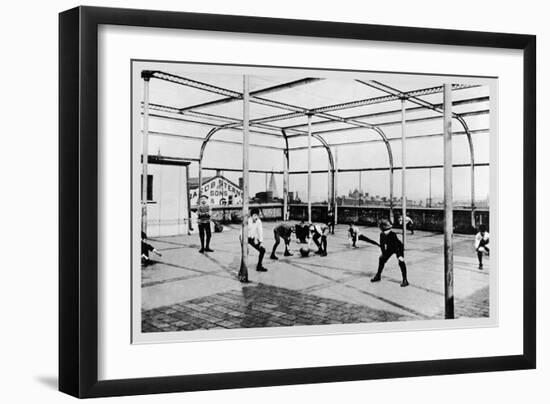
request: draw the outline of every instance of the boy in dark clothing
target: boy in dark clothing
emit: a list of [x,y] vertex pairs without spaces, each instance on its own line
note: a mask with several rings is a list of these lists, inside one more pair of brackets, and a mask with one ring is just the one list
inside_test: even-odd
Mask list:
[[303,221],[302,219],[300,223],[295,225],[295,229],[296,237],[299,241],[301,243],[307,243],[307,239],[309,236],[309,226],[305,223],[304,219]]
[[285,249],[284,256],[292,256],[288,249],[291,241],[291,235],[293,231],[292,227],[286,223],[282,223],[274,228],[273,232],[275,241],[270,258],[275,260],[279,259],[278,258],[275,253],[277,248],[280,243],[281,237],[285,243]]
[[335,213],[333,208],[328,207],[327,216],[327,226],[329,230],[330,234],[334,235],[335,219]]
[[370,243],[379,247],[381,247],[379,243],[369,238],[361,233],[355,224],[356,223],[350,223],[349,225],[348,234],[348,238],[354,249],[356,246],[356,242],[359,240],[366,241],[364,242]]
[[[210,205],[208,205],[208,197],[203,194],[200,197],[200,201],[197,210],[197,218],[199,234],[201,246],[199,253],[210,252],[214,251],[210,249],[211,231],[211,219],[212,213]],[[206,238],[206,249],[205,246],[205,236]]]
[[141,256],[142,262],[143,264],[147,264],[151,263],[150,256],[149,258],[149,253],[152,252],[159,256],[163,255],[151,245],[146,242],[147,237],[145,233],[142,230],[141,235]]
[[382,253],[379,258],[379,264],[377,273],[371,280],[371,282],[377,282],[381,280],[381,275],[385,264],[394,253],[397,257],[399,266],[402,274],[402,281],[400,285],[401,287],[405,287],[409,285],[407,278],[407,273],[406,264],[404,258],[403,244],[392,230],[392,224],[384,218],[379,225],[381,231],[380,238],[380,248]]

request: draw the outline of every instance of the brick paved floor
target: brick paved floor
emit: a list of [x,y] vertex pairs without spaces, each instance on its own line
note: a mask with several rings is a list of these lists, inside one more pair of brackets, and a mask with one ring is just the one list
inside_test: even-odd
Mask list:
[[[328,257],[315,256],[300,258],[297,251],[301,245],[292,240],[293,257],[282,257],[283,245],[279,246],[278,261],[268,259],[273,241],[272,229],[276,223],[264,222],[264,245],[268,251],[264,263],[269,272],[260,273],[253,270],[258,253],[251,249],[249,259],[251,284],[240,284],[236,277],[240,261],[239,226],[229,226],[221,233],[213,234],[211,246],[216,251],[206,254],[198,253],[198,235],[188,235],[155,238],[149,242],[163,253],[155,264],[141,268],[142,330],[148,332],[227,328],[247,328],[321,324],[333,324],[401,321],[413,319],[442,319],[444,311],[443,253],[443,235],[418,231],[408,236],[406,257],[410,287],[400,288],[401,275],[395,258],[388,260],[381,282],[372,284],[370,280],[377,268],[379,248],[365,243],[359,243],[357,248],[351,248],[347,241],[347,226],[338,225],[335,234],[328,237]],[[483,270],[478,270],[472,236],[455,235],[454,284],[456,317],[482,318],[489,316],[489,283],[491,271],[490,259],[486,256]],[[378,231],[374,228],[361,228],[368,237],[377,239]]]
[[[278,327],[282,326],[363,323],[413,320],[413,316],[399,315],[395,313],[320,297],[273,286],[260,284],[255,286],[246,286],[241,291],[230,291],[192,300],[185,303],[156,308],[142,313],[142,332],[177,331],[186,330],[223,328]],[[455,318],[489,317],[488,287],[476,292],[469,299],[460,299],[455,302]],[[439,313],[435,318],[442,318]]]
[[[464,298],[455,300],[455,318],[472,318],[489,317],[489,288],[486,287],[475,292],[467,298]],[[443,316],[444,312],[442,311],[437,317]]]
[[391,312],[320,297],[283,288],[262,284],[247,286],[240,291],[230,291],[192,300],[184,303],[157,308],[143,312],[142,332],[174,331],[219,328],[238,328],[334,324],[380,322],[409,320],[412,316],[404,316]]

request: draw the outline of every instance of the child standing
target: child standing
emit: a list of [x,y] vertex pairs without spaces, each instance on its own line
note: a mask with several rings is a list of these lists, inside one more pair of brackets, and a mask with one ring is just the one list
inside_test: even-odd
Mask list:
[[335,214],[334,209],[329,206],[328,205],[327,212],[327,226],[329,230],[330,234],[334,235],[335,225]]
[[[212,211],[210,206],[208,203],[208,198],[205,194],[201,194],[199,204],[197,210],[197,218],[199,234],[201,246],[199,253],[210,252],[214,251],[210,249],[211,231],[211,221]],[[205,237],[206,239],[206,249],[205,246]]]
[[486,230],[486,225],[480,224],[478,229],[478,233],[475,236],[475,240],[474,245],[477,253],[479,264],[479,270],[483,269],[483,254],[485,253],[489,254],[489,234]]
[[392,225],[386,218],[380,221],[379,227],[381,231],[380,236],[380,248],[382,253],[379,258],[379,264],[377,273],[371,280],[371,282],[377,282],[381,280],[381,275],[385,264],[394,253],[398,260],[398,264],[401,270],[402,276],[402,281],[400,285],[401,287],[405,287],[409,285],[407,278],[407,273],[406,264],[404,258],[403,244],[398,238],[395,232],[392,231]]

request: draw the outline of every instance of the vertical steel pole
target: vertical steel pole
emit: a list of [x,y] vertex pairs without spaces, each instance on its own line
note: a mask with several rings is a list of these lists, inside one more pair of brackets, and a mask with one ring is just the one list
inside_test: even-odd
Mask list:
[[332,191],[332,182],[331,178],[332,178],[331,174],[331,170],[330,159],[327,158],[327,185],[328,189],[327,196],[327,209],[331,208],[330,207]]
[[334,220],[335,226],[338,222],[338,208],[337,204],[338,188],[338,147],[334,147],[335,154],[334,152],[335,160],[335,168],[333,184],[334,190]]
[[444,136],[444,265],[445,287],[445,319],[454,319],[454,290],[453,259],[453,214],[452,167],[452,84],[444,84],[444,126],[443,130]]
[[149,126],[149,92],[150,76],[143,76],[144,82],[144,89],[143,98],[144,104],[143,125],[142,148],[143,146],[142,157],[142,193],[141,197],[142,207],[142,217],[141,230],[147,235],[147,196],[148,174],[148,148]]
[[308,168],[307,191],[307,196],[308,222],[312,222],[311,207],[311,131],[312,133],[311,124],[311,114],[308,114],[307,119],[308,117],[308,139],[307,148],[308,146],[307,152]]
[[284,152],[283,169],[283,221],[289,220],[288,216],[289,206],[289,150],[285,148]]
[[406,208],[407,204],[406,191],[406,133],[405,100],[403,97],[401,100],[401,129],[402,151],[402,214],[401,212],[402,220],[402,236],[403,246],[405,250],[406,234]]
[[200,200],[200,196],[202,192],[202,185],[203,181],[202,174],[202,157],[201,157],[198,162],[198,182],[197,205],[198,205]]
[[[358,203],[360,200],[360,196],[362,192],[362,172],[363,171],[359,170],[359,186]],[[359,206],[359,203],[358,204]]]
[[429,200],[429,205],[428,207],[432,208],[432,168],[429,168],[429,197],[428,202]]
[[178,194],[177,200],[178,198],[177,221],[177,234],[181,234],[180,220],[182,216],[181,207],[181,202],[182,198],[181,187],[182,180],[181,179],[182,169],[181,165],[180,167],[177,167],[178,173]]
[[[163,235],[162,232],[162,218],[163,198],[159,198],[158,205],[157,203],[158,209],[158,234],[159,236]],[[158,173],[158,181],[159,195],[161,196],[163,195],[162,186],[162,174],[163,172],[162,167],[157,171]]]
[[472,163],[471,168],[471,219],[471,224],[472,228],[475,228],[476,224],[475,223],[475,167]]
[[243,77],[243,192],[242,215],[242,223],[241,262],[238,279],[244,283],[248,282],[248,238],[249,182],[249,98],[249,77],[245,74]]
[[[331,178],[331,171],[330,160],[331,159],[327,158],[327,217],[327,222],[331,208],[331,195],[332,191]],[[330,149],[327,149],[327,152],[330,153]]]
[[393,209],[394,197],[394,171],[393,167],[390,167],[389,172],[389,178],[390,182],[389,189],[389,196],[390,200],[389,217],[390,222],[393,223],[394,221]]
[[332,168],[331,173],[331,190],[330,201],[333,217],[333,222],[334,226],[333,227],[333,231],[334,231],[336,223],[336,204],[335,183],[335,170],[336,169]]
[[189,165],[186,165],[185,176],[185,190],[186,194],[187,214],[187,219],[188,223],[187,228],[187,234],[191,234],[190,233],[192,229],[191,214],[190,202],[189,187]]

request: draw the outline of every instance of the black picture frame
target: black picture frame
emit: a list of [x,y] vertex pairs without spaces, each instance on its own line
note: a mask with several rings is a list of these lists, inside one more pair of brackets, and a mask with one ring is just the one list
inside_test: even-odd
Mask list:
[[[59,390],[80,398],[299,384],[510,370],[535,368],[536,360],[536,36],[528,35],[403,27],[191,13],[87,7],[79,7],[60,13],[59,19],[59,278]],[[98,381],[98,103],[98,28],[99,24],[266,34],[395,42],[519,49],[523,51],[523,180],[523,217],[524,223],[523,246],[523,353],[519,355],[473,358],[289,369]]]

